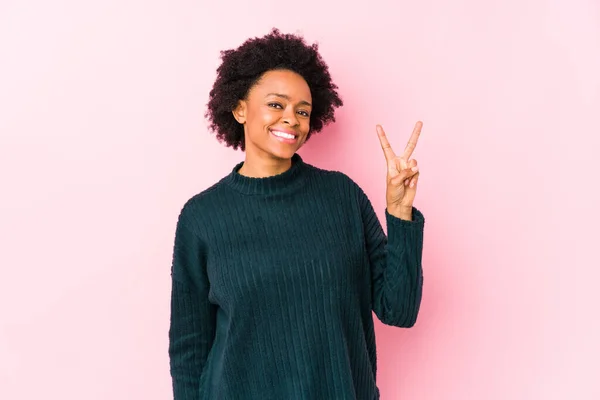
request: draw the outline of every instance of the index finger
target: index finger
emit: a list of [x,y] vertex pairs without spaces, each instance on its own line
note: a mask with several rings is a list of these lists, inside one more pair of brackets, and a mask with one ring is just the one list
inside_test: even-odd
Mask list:
[[393,160],[396,156],[388,141],[384,131],[381,125],[377,125],[376,127],[378,135],[385,157],[387,161]]
[[417,144],[418,139],[420,135],[423,123],[421,121],[417,121],[417,122],[414,128],[411,136],[408,142],[404,151],[403,158],[407,160],[409,160]]

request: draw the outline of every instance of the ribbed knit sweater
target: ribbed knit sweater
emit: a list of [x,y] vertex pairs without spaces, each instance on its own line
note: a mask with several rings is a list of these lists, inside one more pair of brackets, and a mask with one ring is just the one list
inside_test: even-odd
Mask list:
[[411,221],[396,218],[385,211],[387,237],[367,196],[355,182],[342,172],[320,169],[305,162],[295,153],[291,168],[280,174],[263,178],[246,177],[238,173],[243,163],[236,164],[231,173],[209,188],[190,198],[182,208],[177,224],[171,273],[172,283],[169,347],[170,366],[175,400],[330,400],[372,400],[380,398],[376,382],[377,362],[373,312],[384,324],[409,328],[415,323],[420,306],[423,280],[421,263],[424,220],[422,213],[413,207]]

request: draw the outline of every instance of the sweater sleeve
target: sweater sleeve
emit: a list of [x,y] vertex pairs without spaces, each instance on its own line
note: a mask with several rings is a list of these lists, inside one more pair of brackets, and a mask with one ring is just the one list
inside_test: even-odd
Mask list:
[[200,394],[200,378],[214,339],[216,323],[216,306],[210,303],[208,298],[209,284],[206,273],[205,258],[205,253],[201,242],[195,233],[183,223],[180,216],[176,230],[171,273],[172,280],[170,325],[169,332],[169,354],[174,400],[187,400],[198,399]]
[[400,327],[411,327],[415,324],[421,303],[423,280],[423,273],[421,264],[423,244],[424,215],[413,206],[412,213],[412,221],[403,220],[391,215],[385,209],[385,215],[388,235],[386,236],[370,202],[365,193],[360,189],[360,205],[371,274],[372,294],[372,309],[383,324]]

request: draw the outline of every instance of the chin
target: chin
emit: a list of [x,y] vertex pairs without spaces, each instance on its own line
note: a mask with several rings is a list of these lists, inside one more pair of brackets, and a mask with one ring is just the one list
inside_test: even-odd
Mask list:
[[295,154],[296,150],[290,149],[288,150],[284,150],[274,151],[270,152],[274,159],[275,158],[280,159],[284,159],[288,160],[291,159],[294,154]]
[[269,146],[269,152],[274,158],[285,159],[291,159],[292,157],[298,150],[302,146],[294,145],[288,145],[278,146],[276,143],[275,146]]

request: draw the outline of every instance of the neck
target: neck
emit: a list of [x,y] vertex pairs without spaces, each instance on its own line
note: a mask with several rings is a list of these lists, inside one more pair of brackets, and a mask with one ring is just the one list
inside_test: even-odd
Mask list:
[[280,174],[290,169],[292,163],[291,159],[283,159],[268,157],[257,157],[247,153],[246,154],[245,160],[242,166],[238,171],[239,174],[248,177],[261,178],[273,176]]
[[239,192],[249,195],[267,195],[289,193],[300,188],[304,184],[307,173],[310,169],[303,161],[299,154],[295,153],[291,159],[291,167],[279,174],[262,177],[252,177],[241,174],[239,172],[244,162],[239,162],[228,176],[224,178],[225,182],[232,188]]

